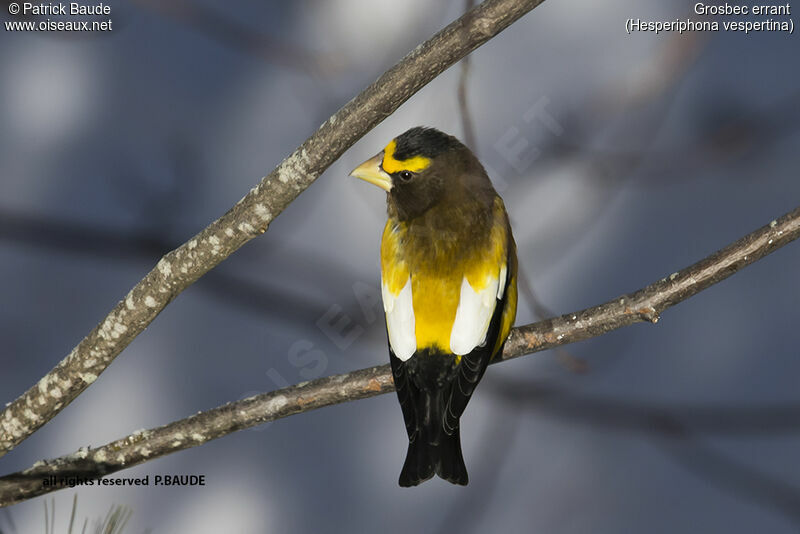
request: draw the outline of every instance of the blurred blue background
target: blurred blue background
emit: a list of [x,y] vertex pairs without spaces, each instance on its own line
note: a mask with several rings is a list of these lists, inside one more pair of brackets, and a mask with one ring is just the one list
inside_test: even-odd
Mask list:
[[[800,527],[800,371],[798,319],[800,244],[792,244],[664,314],[658,325],[635,325],[590,341],[492,366],[461,423],[470,486],[457,488],[437,479],[409,491],[396,486],[407,442],[394,394],[302,414],[138,466],[117,475],[204,474],[206,487],[68,490],[53,494],[59,532],[66,530],[73,494],[78,493],[78,517],[103,516],[112,504],[126,504],[135,512],[126,532],[486,532],[796,532]],[[335,111],[409,51],[464,11],[464,2],[333,0],[207,2],[112,2],[113,32],[76,34],[0,31],[0,394],[9,403],[53,367],[158,260],[228,209]],[[625,19],[672,20],[689,16],[692,2],[549,0],[473,54],[464,87],[475,133],[472,147],[487,167],[511,214],[525,280],[517,324],[594,305],[670,275],[799,205],[800,95],[797,37],[783,32],[625,33]],[[0,462],[3,475],[30,466],[33,462],[103,443],[262,391],[388,361],[380,307],[378,249],[385,212],[383,193],[346,174],[408,127],[424,123],[465,138],[457,95],[462,72],[459,64],[435,80],[354,146],[257,238],[178,297],[81,397]],[[41,532],[44,497],[0,512],[2,532]],[[13,20],[3,2],[1,20]]]

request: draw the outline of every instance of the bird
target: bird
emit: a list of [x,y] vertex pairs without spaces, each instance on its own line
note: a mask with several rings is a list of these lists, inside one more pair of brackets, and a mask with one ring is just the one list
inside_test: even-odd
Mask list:
[[432,127],[415,126],[390,141],[381,152],[358,166],[351,174],[387,191],[387,219],[381,241],[381,293],[387,329],[391,370],[409,441],[406,457],[398,480],[401,487],[415,486],[435,476],[457,485],[468,485],[468,474],[463,457],[460,438],[460,419],[490,360],[500,354],[516,317],[517,295],[517,250],[505,206],[476,155],[456,138]]

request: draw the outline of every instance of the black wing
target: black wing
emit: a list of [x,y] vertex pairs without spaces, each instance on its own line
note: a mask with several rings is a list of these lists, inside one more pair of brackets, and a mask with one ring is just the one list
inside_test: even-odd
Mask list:
[[486,337],[485,343],[462,357],[455,376],[446,410],[443,416],[443,425],[445,432],[449,435],[456,433],[459,427],[459,421],[472,395],[477,384],[482,377],[492,357],[492,352],[500,332],[501,320],[509,292],[509,286],[513,277],[511,272],[507,272],[506,284],[502,299],[498,299],[493,314]]
[[389,349],[390,355],[390,362],[397,394],[403,415],[409,439],[409,442],[413,443],[417,437],[419,429],[415,403],[420,396],[420,392],[417,386],[409,376],[406,363],[397,358],[390,345]]

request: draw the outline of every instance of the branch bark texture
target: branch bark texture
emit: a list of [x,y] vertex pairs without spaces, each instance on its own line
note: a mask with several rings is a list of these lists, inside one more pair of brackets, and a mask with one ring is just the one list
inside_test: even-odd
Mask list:
[[[82,449],[72,454],[48,461],[38,462],[29,469],[0,478],[0,507],[12,504],[68,486],[60,485],[44,486],[42,481],[49,476],[64,477],[97,478],[173,452],[196,446],[233,432],[292,415],[339,403],[367,398],[394,391],[389,364],[315,380],[230,403],[161,427],[136,433],[95,449]],[[742,268],[800,237],[800,207],[697,263],[637,291],[591,308],[513,329],[501,356],[493,363],[583,340],[638,322],[646,321],[655,323],[664,310],[725,279]]]
[[453,64],[500,32],[544,0],[487,0],[420,45],[321,125],[319,129],[225,214],[187,242],[163,257],[158,263],[64,359],[35,385],[6,407],[0,417],[0,458],[57,414],[98,378],[119,353],[154,320],[157,315],[181,292],[247,242],[266,231],[270,223],[303,191],[351,146],[420,89]]

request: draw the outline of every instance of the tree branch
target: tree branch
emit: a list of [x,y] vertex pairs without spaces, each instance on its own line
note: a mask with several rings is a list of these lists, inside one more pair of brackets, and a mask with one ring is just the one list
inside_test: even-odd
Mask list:
[[[574,314],[568,314],[515,329],[507,343],[519,343],[531,351],[538,351],[595,337],[616,329],[641,321],[656,323],[664,310],[727,278],[742,268],[762,258],[777,249],[800,237],[800,207],[693,265],[675,273],[636,292]],[[520,355],[506,350],[502,356],[503,361]]]
[[488,0],[449,25],[414,50],[321,125],[319,129],[225,214],[187,242],[163,257],[158,263],[64,359],[35,385],[9,405],[0,416],[0,458],[56,415],[92,383],[133,339],[142,332],[177,295],[251,239],[265,232],[272,221],[304,190],[347,149],[425,85],[464,56],[493,37],[544,0]]
[[[470,57],[468,56],[461,61],[461,67],[457,89],[457,99],[460,111],[460,115],[464,142],[475,154],[478,154],[477,140],[467,98],[469,75],[471,71],[470,66]],[[465,0],[465,12],[473,9],[476,0]]]
[[[394,390],[389,365],[382,365],[304,383],[230,403],[157,428],[136,433],[95,449],[82,449],[75,453],[55,459],[36,463],[29,469],[0,478],[0,506],[5,506],[65,487],[62,483],[52,486],[43,486],[42,481],[49,476],[64,477],[97,478],[173,452],[196,446],[233,432],[292,415],[335,404],[372,397]],[[800,207],[695,264],[635,292],[591,308],[514,329],[506,343],[503,354],[494,363],[590,338],[638,322],[647,321],[655,323],[663,311],[726,278],[748,265],[800,237]]]

